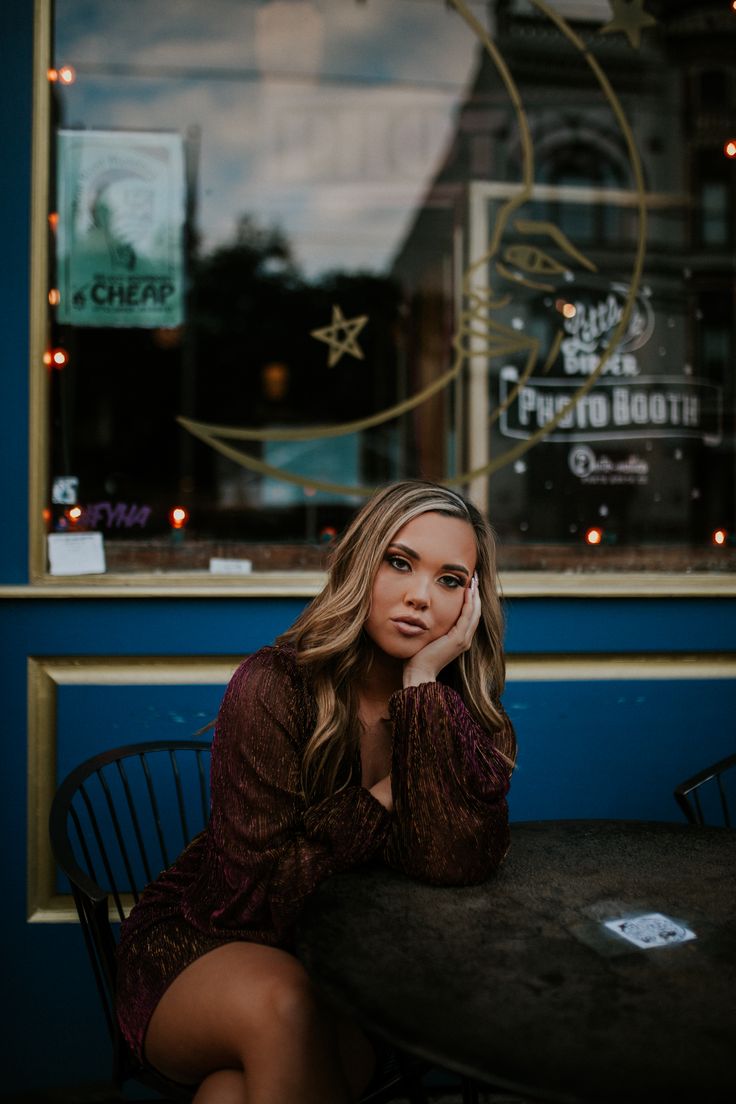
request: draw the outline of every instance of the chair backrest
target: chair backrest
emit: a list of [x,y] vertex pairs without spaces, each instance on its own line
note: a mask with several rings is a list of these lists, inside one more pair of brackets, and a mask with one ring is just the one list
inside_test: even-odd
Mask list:
[[209,741],[193,740],[148,742],[111,749],[82,762],[60,784],[53,799],[49,823],[51,847],[56,863],[69,880],[114,1050],[116,1078],[140,1077],[118,1031],[114,1013],[116,936],[109,916],[112,904],[114,923],[122,920],[145,886],[159,874],[206,825],[209,813]]
[[677,804],[691,823],[701,825],[715,825],[722,824],[726,827],[732,827],[736,805],[736,754],[732,754],[704,769],[675,787],[673,794]]
[[[131,1077],[163,1094],[166,1100],[190,1101],[195,1090],[177,1084],[140,1065],[129,1052],[115,1020],[115,934],[110,918],[110,903],[114,910],[114,922],[121,920],[144,887],[175,859],[187,843],[206,825],[209,814],[209,742],[194,739],[187,741],[164,741],[135,744],[109,750],[84,761],[63,780],[55,793],[50,814],[50,834],[53,856],[70,883],[112,1042],[114,1076],[119,1083]],[[403,1057],[401,1070],[390,1068],[372,1091],[362,1098],[362,1104],[386,1104],[399,1098],[427,1104],[420,1079],[426,1063],[414,1067],[411,1060]]]

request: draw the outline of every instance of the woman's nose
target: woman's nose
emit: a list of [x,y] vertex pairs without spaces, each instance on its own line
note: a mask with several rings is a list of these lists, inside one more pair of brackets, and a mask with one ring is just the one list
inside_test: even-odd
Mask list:
[[416,608],[426,608],[429,604],[429,588],[427,583],[415,575],[407,587],[405,601],[410,605]]

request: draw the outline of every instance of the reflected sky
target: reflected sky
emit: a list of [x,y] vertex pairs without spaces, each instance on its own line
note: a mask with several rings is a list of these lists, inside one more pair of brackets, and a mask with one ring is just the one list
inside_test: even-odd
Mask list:
[[[204,251],[231,240],[239,217],[247,213],[264,225],[279,225],[289,236],[297,263],[311,277],[333,269],[387,272],[445,156],[457,114],[478,66],[479,45],[464,22],[441,0],[207,0],[124,0],[56,0],[54,64],[75,66],[77,82],[58,90],[61,126],[103,129],[174,130],[194,136],[196,153],[196,219]],[[488,4],[469,4],[479,18],[487,21]]]

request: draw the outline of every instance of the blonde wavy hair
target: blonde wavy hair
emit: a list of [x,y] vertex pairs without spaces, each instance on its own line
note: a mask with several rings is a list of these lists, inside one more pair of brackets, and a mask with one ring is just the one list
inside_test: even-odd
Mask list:
[[504,624],[497,576],[495,542],[492,529],[477,509],[456,492],[433,483],[414,480],[395,483],[377,491],[363,506],[329,552],[327,585],[276,643],[294,646],[298,664],[306,669],[315,692],[317,711],[316,726],[303,754],[302,783],[307,800],[327,795],[348,784],[350,763],[359,743],[358,686],[370,667],[371,647],[363,629],[369,611],[374,579],[391,540],[402,527],[421,514],[432,512],[468,521],[475,533],[481,618],[470,648],[445,668],[439,677],[459,692],[472,715],[485,728],[495,733],[497,749],[510,766],[514,765],[515,741],[498,703],[505,681],[505,664],[502,644]]

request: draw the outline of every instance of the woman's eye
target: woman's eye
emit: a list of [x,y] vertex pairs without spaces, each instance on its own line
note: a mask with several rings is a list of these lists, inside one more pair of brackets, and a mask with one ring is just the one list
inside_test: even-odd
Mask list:
[[410,570],[410,565],[406,559],[402,556],[389,554],[386,558],[388,563],[393,567],[401,571],[406,571]]
[[454,576],[447,575],[440,578],[441,583],[451,589],[464,586],[462,580]]

